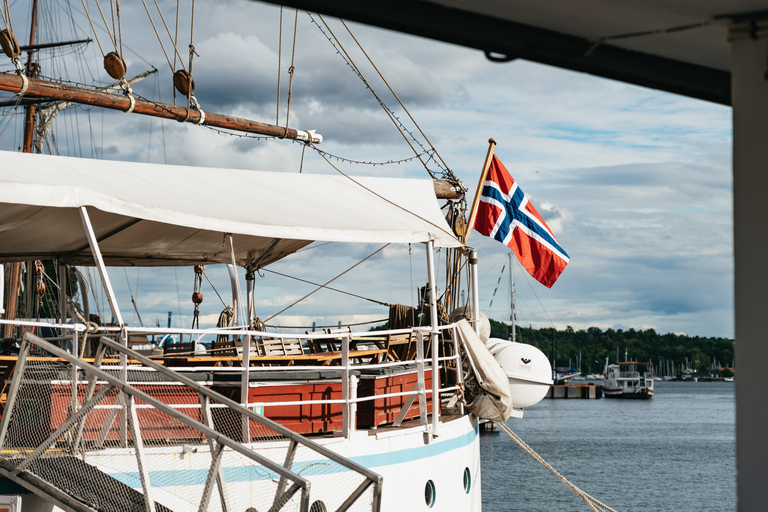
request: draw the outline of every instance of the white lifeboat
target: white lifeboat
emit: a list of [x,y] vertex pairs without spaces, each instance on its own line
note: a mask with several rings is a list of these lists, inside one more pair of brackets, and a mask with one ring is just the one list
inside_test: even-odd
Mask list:
[[486,345],[493,356],[504,370],[508,378],[513,407],[517,409],[524,409],[541,401],[546,395],[550,386],[553,382],[551,378],[552,372],[551,365],[545,354],[537,348],[531,345],[495,338],[489,338]]

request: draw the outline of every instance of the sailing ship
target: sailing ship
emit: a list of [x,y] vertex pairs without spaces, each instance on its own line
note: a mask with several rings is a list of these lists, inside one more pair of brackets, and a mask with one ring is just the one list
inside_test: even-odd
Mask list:
[[[8,270],[4,319],[3,387],[0,417],[0,474],[14,510],[37,509],[43,502],[63,510],[208,510],[395,511],[426,507],[438,510],[481,510],[478,419],[504,420],[541,399],[549,386],[529,351],[525,371],[513,372],[523,392],[511,392],[512,372],[501,368],[477,335],[478,295],[476,280],[459,281],[465,265],[477,276],[477,253],[467,246],[462,207],[464,189],[459,182],[172,166],[33,154],[35,129],[28,123],[23,152],[0,152],[0,259]],[[301,333],[270,329],[257,315],[254,278],[263,270],[315,242],[422,245],[425,251],[424,286],[415,305],[389,304],[386,330],[369,331],[350,324]],[[315,144],[322,142],[317,133],[205,112],[195,100],[191,63],[174,73],[174,83],[187,106],[143,100],[132,93],[116,29],[109,36],[117,51],[104,55],[105,67],[121,93],[58,84],[34,76],[35,63],[21,64],[22,47],[17,42],[4,9],[3,49],[16,65],[17,73],[0,73],[0,88],[18,95],[15,105],[26,107],[28,120],[48,104],[67,101]],[[107,267],[170,267],[194,268],[194,321],[191,329],[131,326],[124,317]],[[200,326],[201,282],[211,265],[227,266],[231,296],[216,325]],[[90,310],[88,291],[101,287],[113,322],[103,321]],[[469,320],[448,321],[447,312],[457,304],[463,286],[471,300]],[[446,251],[447,278],[443,295],[438,295],[435,248]],[[56,320],[39,317],[43,300],[57,294]],[[94,267],[99,282],[88,282],[76,267]],[[43,260],[56,261],[57,279],[48,277]],[[451,200],[448,221],[440,210],[439,198]],[[150,340],[172,337],[180,342],[153,347]],[[245,298],[238,268],[245,270]],[[78,279],[78,301],[70,283]],[[19,317],[22,305],[34,311]],[[550,372],[544,356],[541,371]]]

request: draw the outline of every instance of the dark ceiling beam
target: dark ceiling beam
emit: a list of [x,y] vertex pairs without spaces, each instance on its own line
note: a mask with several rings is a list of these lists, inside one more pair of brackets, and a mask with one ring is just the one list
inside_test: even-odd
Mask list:
[[731,104],[731,80],[729,72],[645,53],[628,50],[607,44],[600,45],[587,55],[594,42],[586,39],[489,16],[443,6],[423,0],[391,0],[381,1],[347,0],[261,0],[270,3],[292,7],[472,48],[509,58],[518,58],[682,95],[725,105]]

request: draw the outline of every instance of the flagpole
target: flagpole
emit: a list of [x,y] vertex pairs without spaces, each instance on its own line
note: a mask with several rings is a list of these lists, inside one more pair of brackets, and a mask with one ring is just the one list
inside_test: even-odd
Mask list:
[[483,167],[481,175],[474,198],[470,213],[468,224],[462,240],[462,243],[466,245],[469,234],[472,230],[477,211],[482,190],[488,171],[493,154],[495,145],[498,143],[494,138],[489,138],[489,147]]

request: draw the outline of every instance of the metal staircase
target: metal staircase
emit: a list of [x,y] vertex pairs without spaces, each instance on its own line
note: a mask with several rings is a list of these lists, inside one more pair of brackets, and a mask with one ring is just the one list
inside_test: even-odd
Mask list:
[[380,508],[381,476],[209,389],[186,374],[169,369],[106,337],[100,339],[93,365],[36,336],[25,334],[0,424],[0,474],[67,511],[230,511],[331,510],[361,510],[377,512]]

